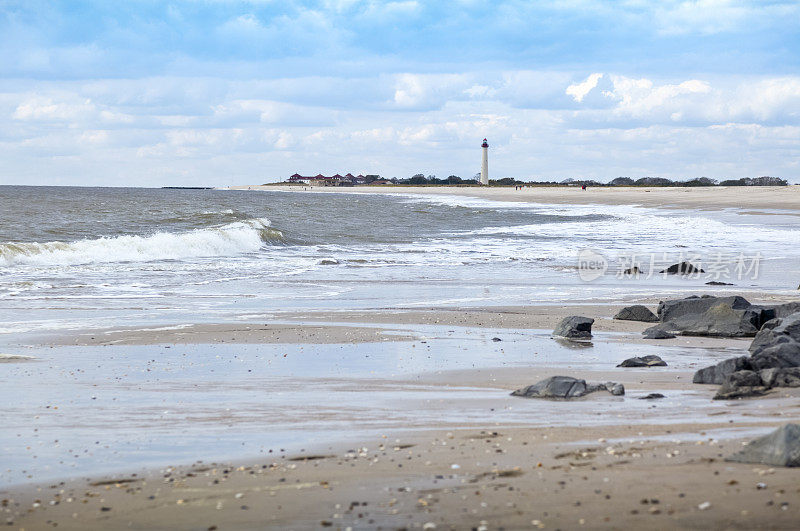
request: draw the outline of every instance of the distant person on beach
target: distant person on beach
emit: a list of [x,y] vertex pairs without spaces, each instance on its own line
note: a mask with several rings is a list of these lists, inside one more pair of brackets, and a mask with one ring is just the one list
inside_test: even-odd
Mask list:
[[588,187],[584,184],[585,185],[582,185],[581,189],[585,191],[587,188]]

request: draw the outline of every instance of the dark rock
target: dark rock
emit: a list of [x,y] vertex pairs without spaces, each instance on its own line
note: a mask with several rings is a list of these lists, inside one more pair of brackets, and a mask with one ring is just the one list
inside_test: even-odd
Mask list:
[[780,343],[761,349],[751,356],[750,363],[756,370],[775,368],[796,367],[800,366],[800,343],[782,340]]
[[747,309],[752,306],[747,300],[740,296],[717,297],[706,295],[701,297],[693,296],[687,298],[664,301],[660,301],[657,311],[658,316],[662,322],[664,322],[684,316],[704,313],[712,307],[720,304],[724,304],[733,309]]
[[789,367],[787,368],[771,368],[758,371],[742,370],[728,375],[714,398],[719,399],[739,398],[762,395],[772,388],[781,387],[800,387],[800,367]]
[[660,393],[651,393],[645,396],[639,397],[638,398],[638,399],[643,400],[647,400],[660,399],[665,398],[665,395],[664,395]]
[[502,341],[502,339],[498,337],[493,337],[492,340],[494,342],[498,342]]
[[661,324],[660,327],[664,330],[682,335],[695,336],[728,337],[755,337],[761,325],[761,312],[749,309],[734,309],[726,304],[722,303],[710,308],[701,314],[691,315],[685,315]]
[[705,283],[707,284],[705,285],[718,286],[731,286],[735,284],[725,282],[717,281],[710,281]]
[[706,272],[700,268],[699,268],[688,262],[685,261],[678,264],[673,264],[664,270],[658,272],[660,273],[675,274],[683,274],[702,273]]
[[770,434],[752,441],[739,452],[727,458],[727,461],[746,463],[754,463],[775,466],[795,467],[800,466],[800,424],[786,424]]
[[763,385],[763,380],[758,372],[747,370],[741,370],[728,375],[714,397],[715,400],[740,398],[763,395],[769,388]]
[[623,270],[623,274],[627,275],[631,275],[643,273],[641,269],[637,266],[633,266],[633,267]]
[[753,355],[757,354],[759,351],[770,346],[774,346],[782,342],[800,342],[800,311],[784,317],[775,318],[765,322],[750,345],[749,350]]
[[659,356],[653,355],[648,355],[641,357],[635,357],[626,359],[616,367],[644,367],[663,366],[667,366],[667,363],[662,360]]
[[762,313],[764,322],[777,318],[784,318],[789,316],[792,314],[800,312],[800,302],[793,302],[777,305],[759,305],[758,307],[762,309]]
[[580,316],[571,316],[563,319],[554,330],[553,335],[564,337],[570,339],[587,339],[592,337],[591,333],[591,329],[594,319]]
[[791,367],[787,368],[772,368],[759,371],[759,374],[764,385],[768,387],[800,387],[800,367]]
[[610,392],[614,395],[624,395],[624,387],[620,384],[609,382],[602,384],[587,384],[585,380],[562,376],[553,376],[530,386],[512,392],[510,396],[518,396],[528,398],[541,398],[568,399],[581,397],[593,392],[601,390],[605,390]]
[[658,326],[654,326],[647,329],[643,332],[644,339],[671,339],[676,337],[676,335],[666,331],[662,329]]
[[641,305],[633,305],[622,309],[612,318],[619,320],[625,320],[645,322],[658,322],[659,320],[657,316],[645,306]]
[[693,379],[693,383],[702,384],[722,384],[730,374],[739,371],[752,369],[749,358],[745,356],[732,358],[723,361],[713,366],[698,370],[694,375]]

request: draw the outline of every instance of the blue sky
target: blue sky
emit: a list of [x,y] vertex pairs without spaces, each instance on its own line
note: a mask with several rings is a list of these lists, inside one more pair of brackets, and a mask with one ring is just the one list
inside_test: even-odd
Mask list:
[[134,186],[251,184],[279,180],[291,174],[354,172],[406,177],[416,173],[469,176],[479,170],[481,138],[490,138],[492,176],[542,180],[585,177],[606,180],[617,176],[726,177],[774,175],[800,182],[800,2],[669,1],[417,1],[331,0],[60,2],[0,0],[0,184],[53,184]]

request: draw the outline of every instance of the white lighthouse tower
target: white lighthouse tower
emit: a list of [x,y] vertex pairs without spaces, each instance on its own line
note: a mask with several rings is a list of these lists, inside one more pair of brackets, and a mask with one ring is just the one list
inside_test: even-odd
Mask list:
[[484,185],[488,185],[489,181],[488,166],[488,143],[485,137],[482,144],[482,160],[480,178],[480,184]]

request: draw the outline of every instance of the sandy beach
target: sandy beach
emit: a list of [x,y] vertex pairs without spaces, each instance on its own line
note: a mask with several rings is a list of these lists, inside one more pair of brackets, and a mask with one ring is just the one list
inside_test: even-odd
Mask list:
[[[800,516],[800,493],[795,469],[726,462],[726,458],[752,439],[788,422],[800,422],[800,388],[775,389],[759,399],[712,401],[717,386],[691,384],[694,370],[746,352],[750,338],[678,337],[655,342],[640,335],[651,323],[612,319],[622,307],[638,302],[654,310],[661,299],[686,296],[687,292],[664,289],[642,296],[640,291],[605,299],[574,297],[570,303],[491,306],[469,305],[269,311],[234,322],[164,322],[159,326],[123,326],[51,332],[26,337],[19,352],[87,352],[86,364],[68,373],[82,373],[99,399],[116,391],[178,393],[209,378],[207,393],[234,386],[246,397],[273,385],[301,397],[332,392],[332,405],[322,395],[283,414],[305,419],[308,436],[302,442],[254,449],[245,434],[255,424],[267,427],[283,406],[228,415],[182,396],[170,407],[192,429],[227,421],[231,442],[242,436],[242,449],[223,459],[183,459],[162,467],[118,466],[110,473],[37,478],[0,487],[3,520],[13,529],[524,529],[794,529]],[[450,194],[499,200],[570,204],[619,204],[682,209],[737,209],[737,213],[800,209],[800,194],[796,186],[780,189],[601,189],[531,188],[522,190],[450,188],[323,189],[325,193]],[[510,392],[556,374],[625,385],[625,397],[600,393],[569,402],[540,401],[509,396]],[[549,337],[556,323],[573,314],[595,318],[592,342],[570,343]],[[793,292],[733,286],[713,288],[716,295],[741,294],[753,303],[774,304],[798,300]],[[57,356],[41,360],[11,359],[6,361],[59,378],[64,374]],[[614,366],[627,356],[660,354],[669,366],[627,370]],[[121,369],[107,374],[90,372],[103,358],[114,359]],[[214,380],[233,361],[241,365],[229,380]],[[163,376],[142,382],[131,375],[154,371]],[[266,364],[284,371],[264,378]],[[134,402],[139,394],[121,395],[120,402]],[[185,384],[169,375],[188,371]],[[664,394],[663,400],[643,399],[652,392]],[[336,420],[336,429],[315,427]],[[398,418],[383,420],[394,407]],[[42,416],[58,414],[48,405]],[[370,396],[382,397],[379,409]],[[696,288],[698,296],[713,289]]]
[[[399,186],[385,185],[381,186],[345,187],[313,187],[314,192],[336,193],[429,194],[473,197],[503,201],[531,202],[549,204],[573,204],[634,205],[659,208],[681,208],[701,210],[739,209],[740,213],[760,213],[759,209],[770,210],[778,209],[793,212],[800,210],[800,184],[781,187],[626,187],[590,188],[584,191],[580,187],[530,186],[517,190],[512,187],[503,187]],[[231,187],[235,190],[276,190],[297,191],[299,187],[276,184]]]
[[[486,421],[453,429],[384,433],[345,443],[313,441],[300,451],[285,452],[278,448],[261,458],[222,462],[202,462],[107,476],[58,481],[1,491],[7,523],[21,529],[63,528],[68,529],[320,529],[434,529],[521,529],[526,528],[653,529],[793,529],[800,514],[800,494],[794,469],[724,462],[725,458],[753,436],[799,416],[797,388],[747,403],[719,403],[697,415],[685,414],[686,423],[642,420],[663,414],[663,404],[651,400],[641,414],[604,422],[600,425],[555,423],[546,427],[497,427],[491,420],[495,404],[486,404]],[[663,373],[650,369],[613,373],[613,377],[625,384],[632,401],[654,390],[667,394],[696,389],[688,372]],[[436,374],[437,385],[453,386],[476,385],[512,389],[553,371],[491,370]],[[594,397],[612,416],[617,397]],[[583,378],[602,379],[611,375],[581,371]],[[710,403],[712,388],[699,389]],[[525,405],[509,399],[507,408]],[[571,405],[578,411],[585,405],[578,401]]]

